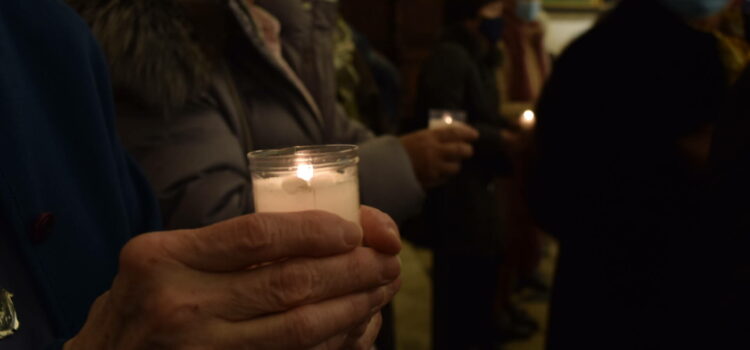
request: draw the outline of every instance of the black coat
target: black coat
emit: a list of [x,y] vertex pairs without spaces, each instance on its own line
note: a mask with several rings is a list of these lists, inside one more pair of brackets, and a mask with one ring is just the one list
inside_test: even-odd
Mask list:
[[730,336],[727,340],[737,344],[742,341],[745,348],[749,347],[746,336],[750,331],[750,325],[746,320],[750,310],[750,263],[746,250],[750,242],[750,68],[740,78],[733,90],[729,112],[717,124],[711,156],[713,166],[710,204],[706,211],[706,222],[710,224],[714,238],[708,248],[707,259],[711,262],[709,274],[710,282],[715,288],[714,297],[718,304],[714,306],[717,330]]
[[697,324],[711,322],[704,319],[694,320],[690,312],[697,304],[711,301],[691,298],[702,283],[691,278],[690,270],[702,256],[694,243],[711,237],[700,229],[700,207],[703,202],[705,178],[692,165],[679,146],[681,140],[712,124],[723,111],[728,85],[714,36],[696,30],[652,0],[624,0],[591,30],[571,45],[559,59],[538,105],[538,161],[532,181],[532,205],[537,221],[560,240],[561,252],[551,311],[548,349],[638,349],[653,348],[691,337],[669,337],[684,330],[687,323]]
[[497,256],[502,248],[502,222],[499,216],[501,210],[496,191],[492,182],[497,176],[507,174],[510,167],[500,135],[500,130],[505,124],[499,114],[499,95],[494,70],[499,57],[497,53],[484,50],[478,38],[471,34],[459,23],[448,28],[440,42],[422,68],[418,87],[416,113],[418,117],[407,127],[409,131],[427,127],[430,109],[456,109],[466,111],[469,124],[479,131],[480,136],[474,145],[475,157],[464,162],[462,172],[447,184],[429,192],[425,205],[426,227],[435,248],[441,252],[460,255]]

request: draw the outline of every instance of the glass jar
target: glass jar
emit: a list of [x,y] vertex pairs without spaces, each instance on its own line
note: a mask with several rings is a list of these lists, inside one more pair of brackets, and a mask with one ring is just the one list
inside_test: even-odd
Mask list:
[[358,170],[359,157],[358,147],[353,145],[326,145],[322,146],[300,146],[274,150],[264,150],[252,152],[248,154],[253,185],[255,212],[293,212],[311,210],[322,210],[336,214],[349,221],[360,223],[360,204]]
[[467,115],[465,111],[461,110],[446,110],[434,109],[430,110],[429,123],[428,128],[433,129],[453,126],[462,124],[466,124],[467,120]]

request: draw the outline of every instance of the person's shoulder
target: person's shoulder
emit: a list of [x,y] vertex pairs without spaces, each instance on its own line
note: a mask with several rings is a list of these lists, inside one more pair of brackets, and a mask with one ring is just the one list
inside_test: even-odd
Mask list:
[[443,42],[437,45],[430,56],[424,67],[436,70],[462,71],[461,72],[471,68],[474,61],[465,47],[457,43],[448,41],[449,42]]
[[619,36],[613,35],[613,31],[609,23],[605,20],[601,20],[579,36],[571,41],[565,48],[555,62],[555,68],[572,66],[579,67],[589,67],[598,66],[604,62],[612,62],[619,61],[622,57],[623,51],[628,50],[628,43],[622,41]]
[[[34,37],[34,46],[42,48],[51,47],[58,47],[62,45],[70,45],[76,42],[91,46],[93,42],[86,23],[68,6],[62,0],[2,0],[0,4],[0,19],[6,30],[0,33],[8,35],[8,40],[29,40]],[[23,21],[18,19],[27,17],[29,13],[37,16],[38,21]]]
[[446,41],[439,44],[437,46],[433,52],[433,57],[441,57],[457,59],[461,59],[470,60],[471,58],[470,53],[461,45],[455,42]]
[[184,16],[179,16],[180,8],[172,1],[148,1],[116,0],[101,1],[81,0],[65,0],[88,24],[99,43],[107,58],[113,86],[118,94],[124,92],[138,98],[140,102],[164,109],[175,108],[200,99],[210,86],[220,64],[194,34],[199,29]]

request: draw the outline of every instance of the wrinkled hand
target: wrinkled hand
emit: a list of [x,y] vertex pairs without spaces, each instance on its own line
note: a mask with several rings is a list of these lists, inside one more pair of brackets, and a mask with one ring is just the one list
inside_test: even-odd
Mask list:
[[418,179],[425,188],[435,187],[445,182],[461,170],[461,162],[473,156],[473,149],[470,143],[476,140],[479,136],[478,132],[469,126],[461,125],[442,128],[418,131],[401,137],[401,141],[410,157]]
[[396,226],[388,216],[371,208],[362,208],[362,228],[334,215],[321,212],[249,215],[200,229],[146,234],[133,239],[121,252],[119,272],[111,289],[97,299],[81,332],[64,346],[66,350],[111,349],[370,349],[380,327],[379,310],[392,299],[399,287],[400,264],[397,255],[401,247]]

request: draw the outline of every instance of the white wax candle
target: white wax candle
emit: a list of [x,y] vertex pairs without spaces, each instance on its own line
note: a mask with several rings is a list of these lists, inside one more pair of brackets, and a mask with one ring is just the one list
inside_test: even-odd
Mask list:
[[309,164],[299,164],[296,175],[291,172],[289,176],[275,177],[265,179],[253,178],[253,186],[256,212],[290,212],[312,210],[322,210],[336,214],[349,221],[360,223],[359,207],[360,203],[357,170],[356,166],[350,167],[343,172],[339,172],[331,169],[315,169]]

